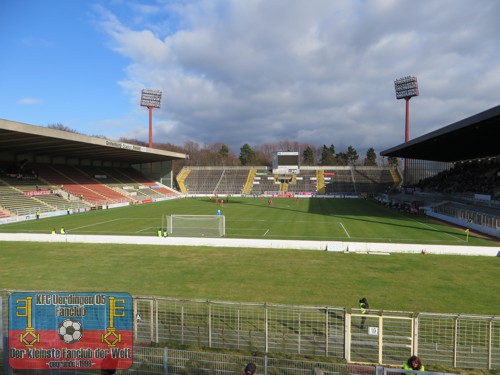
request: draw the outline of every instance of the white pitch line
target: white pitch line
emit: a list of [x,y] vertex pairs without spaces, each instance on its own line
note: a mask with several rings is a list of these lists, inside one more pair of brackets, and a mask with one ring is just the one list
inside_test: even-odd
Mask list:
[[147,228],[141,229],[134,232],[135,233],[139,233],[151,230],[153,230],[153,227],[149,227]]
[[445,233],[447,235],[459,241],[460,242],[467,242],[461,238],[454,235],[455,234]]
[[269,231],[269,228],[264,234],[263,236],[266,236]]
[[[432,230],[443,233],[441,231],[426,223],[421,222],[416,220],[412,218],[410,218],[410,220],[416,222],[416,223],[422,225],[420,226],[426,227]],[[455,239],[460,242],[465,242],[463,239],[456,236],[452,234],[446,233],[445,234]]]
[[340,223],[341,226],[348,237],[348,238],[352,238],[351,237],[342,223]]
[[77,230],[90,227],[99,226],[99,225],[109,223],[115,221],[120,221],[123,219],[114,219],[112,220],[111,220],[95,223],[89,225],[73,228],[71,229],[73,230]]

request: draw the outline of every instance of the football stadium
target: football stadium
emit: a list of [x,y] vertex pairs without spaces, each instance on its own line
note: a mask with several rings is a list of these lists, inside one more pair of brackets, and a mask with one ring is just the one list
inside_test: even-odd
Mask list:
[[299,151],[278,151],[269,166],[203,167],[187,164],[175,175],[173,163],[189,159],[189,155],[0,119],[0,239],[1,249],[0,296],[0,374],[99,373],[101,369],[118,369],[119,374],[237,374],[245,363],[253,362],[264,374],[303,374],[320,369],[325,374],[401,374],[401,363],[414,354],[423,359],[427,374],[500,372],[500,286],[498,279],[500,248],[500,105],[384,151],[380,156],[405,159],[404,166],[302,166]]

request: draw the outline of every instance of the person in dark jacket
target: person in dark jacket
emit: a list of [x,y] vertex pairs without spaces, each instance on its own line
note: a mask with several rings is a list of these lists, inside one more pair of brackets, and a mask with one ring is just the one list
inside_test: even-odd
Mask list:
[[244,375],[255,375],[256,373],[256,365],[252,363],[248,363],[250,364],[247,364],[244,370]]
[[[368,308],[369,310],[369,305],[367,300],[364,296],[363,298],[359,300],[359,309],[361,310],[361,314],[366,315]],[[361,317],[361,321],[360,328],[363,329],[366,321],[366,316]]]

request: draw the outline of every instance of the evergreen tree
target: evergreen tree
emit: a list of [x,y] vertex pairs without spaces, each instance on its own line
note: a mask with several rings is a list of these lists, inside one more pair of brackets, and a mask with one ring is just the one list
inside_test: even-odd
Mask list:
[[335,158],[337,163],[337,165],[346,166],[348,165],[349,159],[348,154],[345,152],[339,152],[341,153],[337,153]]
[[347,152],[347,156],[348,164],[352,165],[356,164],[356,163],[359,158],[359,156],[357,152],[352,146],[348,146]]
[[388,157],[388,163],[390,167],[395,168],[398,166],[398,159],[395,157]]
[[229,154],[229,147],[227,146],[228,145],[222,144],[219,150],[219,155],[223,158],[227,158]]
[[333,165],[334,163],[334,156],[332,153],[330,148],[329,148],[325,145],[324,144],[322,149],[321,156],[321,162],[320,160],[321,165]]
[[314,165],[314,154],[312,148],[309,146],[307,146],[305,150],[303,152],[303,157],[302,164],[307,165]]
[[244,144],[240,149],[240,154],[239,158],[242,165],[243,166],[248,165],[252,165],[255,159],[255,153],[252,149],[248,144]]
[[331,144],[329,148],[330,152],[333,157],[335,156],[335,148],[333,144]]
[[376,158],[376,154],[373,148],[369,148],[367,151],[366,157],[364,161],[364,165],[367,166],[375,166],[377,165]]

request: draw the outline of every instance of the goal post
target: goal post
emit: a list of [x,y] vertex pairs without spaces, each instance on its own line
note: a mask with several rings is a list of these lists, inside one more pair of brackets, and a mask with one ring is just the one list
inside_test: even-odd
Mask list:
[[167,217],[167,231],[169,236],[205,237],[225,237],[225,215],[171,215]]

